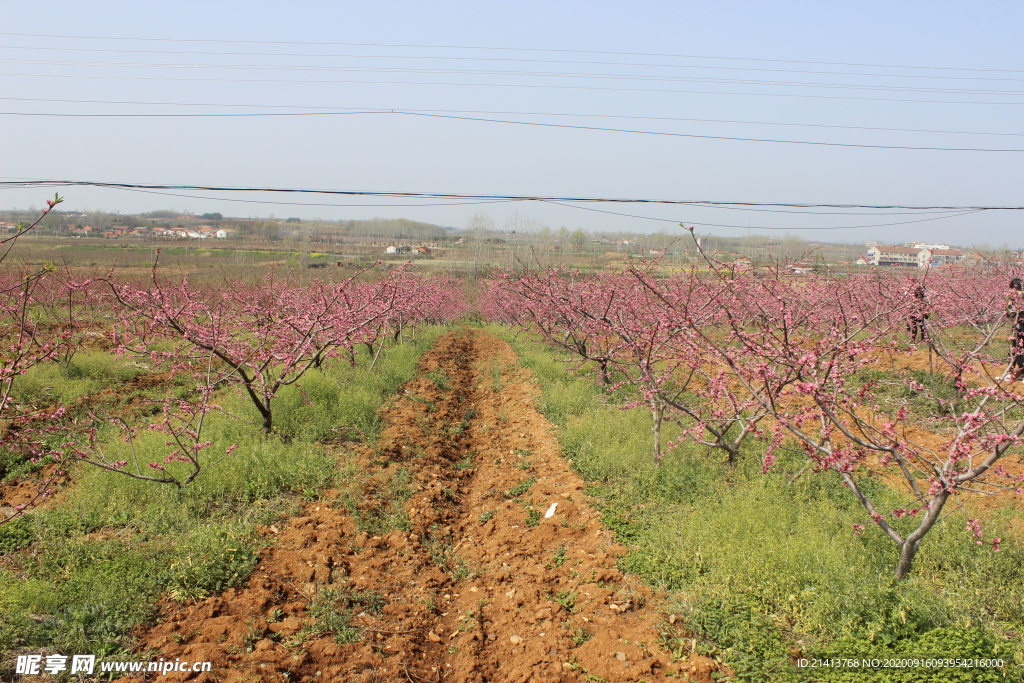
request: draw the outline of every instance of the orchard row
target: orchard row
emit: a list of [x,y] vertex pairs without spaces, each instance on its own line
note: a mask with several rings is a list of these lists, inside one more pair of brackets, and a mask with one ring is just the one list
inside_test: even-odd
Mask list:
[[[32,461],[50,463],[48,478],[33,503],[49,494],[49,482],[63,475],[69,460],[78,460],[138,479],[184,487],[194,480],[211,457],[229,456],[234,446],[217,455],[209,451],[213,444],[203,436],[203,424],[210,411],[221,410],[214,398],[222,388],[233,387],[245,395],[258,416],[256,428],[269,435],[274,429],[274,399],[282,388],[299,383],[307,372],[331,362],[357,363],[357,349],[366,348],[372,364],[384,346],[419,324],[451,321],[465,314],[461,282],[447,277],[426,277],[399,269],[379,273],[376,266],[337,282],[318,280],[299,282],[292,275],[230,280],[217,284],[193,285],[188,276],[174,275],[155,264],[148,276],[123,275],[113,270],[100,277],[79,280],[70,270],[5,267],[0,273],[0,431],[5,447]],[[186,379],[191,387],[184,397],[170,394],[148,410],[153,420],[130,420],[100,402],[90,403],[88,412],[67,420],[66,406],[45,406],[18,399],[17,380],[38,365],[56,363],[67,369],[78,352],[97,348],[106,349],[117,357],[145,365],[152,374]],[[124,460],[122,448],[109,456],[107,447],[112,425],[130,443],[140,428],[164,432],[168,451],[162,460],[146,462]],[[20,514],[31,502],[0,518],[0,524]]]
[[[807,461],[802,472],[834,472],[863,505],[867,520],[877,525],[899,549],[896,578],[907,576],[921,542],[947,510],[971,495],[1024,492],[1024,470],[1010,461],[1024,435],[1024,391],[1016,381],[1024,368],[1024,298],[1011,273],[948,270],[913,276],[883,271],[860,275],[739,274],[708,257],[706,270],[669,275],[650,267],[583,277],[565,270],[511,274],[494,281],[480,306],[490,318],[535,332],[551,344],[593,365],[610,392],[626,391],[630,406],[648,408],[652,416],[654,459],[663,458],[662,426],[665,421],[677,422],[681,436],[667,447],[688,439],[722,451],[730,464],[754,441],[765,471],[771,470],[781,449],[798,450]],[[882,510],[865,483],[868,479],[883,481],[905,492],[905,505]],[[1000,539],[984,540],[978,521],[968,523],[976,541],[998,548]]]

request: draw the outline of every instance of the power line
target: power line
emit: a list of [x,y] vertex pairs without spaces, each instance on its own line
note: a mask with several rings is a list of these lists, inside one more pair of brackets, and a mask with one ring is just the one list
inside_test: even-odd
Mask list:
[[489,110],[459,110],[415,109],[400,107],[365,107],[361,108],[302,105],[224,103],[155,102],[123,100],[92,100],[49,98],[28,98],[0,96],[0,100],[30,102],[119,105],[190,107],[216,107],[274,109],[320,109],[332,112],[360,112],[397,111],[421,113],[506,115],[637,120],[709,123],[831,129],[942,134],[1024,137],[1024,133],[993,132],[860,126],[849,126],[825,124],[751,121],[728,119],[709,119],[584,113],[544,112]]
[[664,219],[599,209],[592,207],[574,206],[570,204],[557,201],[541,200],[546,203],[570,208],[652,221],[680,224],[685,223],[707,227],[739,228],[780,231],[837,230],[857,229],[877,227],[884,227],[940,220],[978,213],[981,209],[966,211],[935,217],[905,221],[878,224],[846,226],[810,227],[776,227],[709,223],[691,220],[681,221],[674,219]]
[[935,71],[957,71],[981,73],[1024,73],[1021,69],[988,69],[910,65],[888,65],[884,64],[772,59],[660,53],[628,52],[509,47],[373,43],[294,41],[241,40],[105,36],[83,36],[5,32],[0,31],[0,35],[39,38],[184,43],[243,44],[279,45],[368,47],[471,50],[522,53],[544,53],[630,56],[755,62],[881,68],[930,70]]
[[[131,189],[127,191],[203,200],[280,205],[311,206],[342,207],[390,207],[423,206],[458,206],[474,204],[503,203],[523,201],[528,200],[510,199],[454,202],[450,204],[350,204],[283,202],[238,199],[195,195],[189,195],[148,190]],[[696,202],[695,207],[718,210],[778,213],[811,216],[833,215],[848,216],[879,216],[890,215],[907,216],[906,210],[898,212],[876,211],[865,213],[847,211],[841,212],[781,209],[703,205]],[[933,211],[923,210],[915,210],[913,215],[920,215],[930,213],[940,213],[948,217],[952,213],[948,210]],[[628,214],[615,214],[640,218],[645,217]],[[29,180],[31,179],[7,177],[12,180]],[[570,207],[581,209],[585,207]],[[664,220],[651,218],[649,220]]]
[[784,144],[800,144],[820,146],[864,148],[944,151],[959,151],[1020,152],[1024,149],[961,148],[913,146],[879,145],[827,142],[783,140],[777,139],[732,137],[649,131],[600,127],[579,126],[564,124],[504,120],[409,112],[402,112],[411,116],[474,121],[529,126],[628,133],[661,136],[749,142],[768,142]]
[[719,79],[706,77],[573,72],[513,71],[476,69],[450,69],[428,68],[301,65],[274,65],[187,63],[152,63],[90,62],[59,60],[29,60],[0,58],[1,63],[54,66],[177,69],[266,70],[295,71],[316,71],[356,73],[400,73],[442,75],[476,75],[510,77],[576,78],[586,79],[654,81],[752,85],[761,85],[777,87],[796,87],[877,90],[881,91],[987,95],[1022,95],[1022,91],[992,90],[976,90],[945,88],[931,88],[812,82],[770,81],[751,79]]
[[[657,88],[616,88],[604,86],[480,83],[417,81],[352,80],[342,79],[306,79],[302,80],[261,78],[253,79],[231,78],[107,75],[38,74],[2,72],[0,76],[26,77],[35,79],[46,78],[104,80],[130,80],[183,82],[252,83],[287,83],[293,85],[354,84],[373,85],[397,85],[512,88],[562,90],[683,94],[696,94],[841,100],[847,101],[888,102],[965,105],[977,104],[995,106],[1018,106],[1024,104],[1024,100],[1017,102],[1007,102],[972,100],[936,100],[876,97],[872,98],[847,96],[786,93],[732,92]],[[998,94],[1015,94],[1003,92]]]
[[886,78],[903,78],[945,80],[978,80],[1020,82],[1024,79],[1002,77],[964,76],[872,73],[799,69],[778,69],[759,67],[671,64],[659,64],[628,62],[565,60],[549,59],[530,59],[507,57],[465,57],[441,55],[377,55],[367,54],[252,52],[214,52],[159,50],[124,50],[105,48],[88,48],[0,45],[0,49],[127,54],[226,56],[289,57],[365,59],[384,59],[497,62],[548,64],[571,64],[585,66],[635,66],[655,68],[722,70],[733,71],[751,71],[821,75],[863,76]]
[[928,210],[963,211],[1024,211],[1024,205],[924,205],[833,203],[767,202],[703,200],[682,200],[639,198],[579,197],[525,195],[351,190],[296,188],[282,188],[173,184],[130,183],[93,181],[59,180],[16,180],[12,181],[0,181],[0,188],[53,187],[95,187],[115,189],[183,190],[188,191],[319,194],[328,195],[483,200],[498,200],[630,204],[649,204],[718,207],[776,207],[799,208],[874,209],[900,209],[910,211]]
[[699,203],[692,205],[696,207],[721,210],[755,212],[781,213],[785,214],[808,215],[818,216],[823,215],[838,215],[842,216],[861,215],[872,216],[895,215],[899,216],[914,215],[920,215],[932,213],[939,213],[947,215],[951,212],[947,210],[929,211],[915,210],[912,214],[908,214],[907,211],[874,211],[862,213],[847,211],[843,212],[819,211],[800,211],[789,209],[778,209],[747,207],[715,206],[700,205]]
[[120,188],[126,191],[165,196],[222,202],[291,206],[327,207],[344,208],[382,207],[393,208],[420,207],[486,205],[514,202],[518,200],[498,200],[464,201],[433,203],[399,204],[383,204],[379,203],[363,204],[317,203],[305,202],[292,202],[257,200],[216,197],[206,197],[198,195],[194,195],[138,189]]
[[0,115],[35,117],[81,118],[241,118],[376,115],[410,116],[451,120],[588,131],[609,132],[695,139],[804,145],[851,148],[926,151],[987,152],[1024,152],[1021,148],[976,148],[866,144],[737,137],[665,132],[538,122],[532,122],[392,110],[387,111],[235,113],[219,114],[165,113],[142,114],[122,113],[54,113],[0,112]]
[[977,90],[961,89],[812,82],[772,81],[749,79],[729,79],[686,76],[568,72],[512,71],[477,69],[452,69],[401,67],[331,66],[305,65],[256,65],[189,63],[162,63],[89,62],[58,60],[29,60],[0,58],[2,63],[52,66],[139,68],[170,69],[298,71],[385,74],[415,74],[469,76],[525,77],[623,81],[705,83],[731,85],[757,85],[771,87],[805,88],[969,95],[996,95],[1015,96],[1024,95],[1023,91],[997,90]]

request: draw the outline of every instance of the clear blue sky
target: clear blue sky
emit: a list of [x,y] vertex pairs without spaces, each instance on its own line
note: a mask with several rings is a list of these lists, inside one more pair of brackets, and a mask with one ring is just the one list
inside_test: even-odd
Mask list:
[[[250,113],[385,109],[425,112],[508,112],[453,115],[694,135],[915,147],[1024,149],[1024,4],[1017,2],[513,2],[88,2],[0,0],[0,111],[37,114]],[[0,116],[0,177],[401,191],[773,202],[941,205],[1023,205],[1024,152],[921,151],[734,141],[539,127],[391,114],[231,118],[139,118]],[[90,188],[68,188],[68,208],[131,212],[167,208],[243,216],[269,215],[334,218],[404,217],[462,227],[482,207],[502,226],[514,211],[540,225],[598,230],[672,230],[674,225],[538,203],[444,206],[399,206],[396,200],[263,196],[248,199],[346,204],[350,206],[293,206],[165,196]],[[852,242],[870,239],[1024,246],[1022,212],[985,212],[913,224],[798,233],[807,238]],[[746,228],[712,227],[717,224],[788,229],[895,223],[945,215],[817,215],[678,207],[601,205],[596,208],[696,224],[703,233],[746,234]],[[6,189],[0,195],[0,207],[42,205],[47,190]],[[862,128],[961,131],[950,133],[866,130]]]

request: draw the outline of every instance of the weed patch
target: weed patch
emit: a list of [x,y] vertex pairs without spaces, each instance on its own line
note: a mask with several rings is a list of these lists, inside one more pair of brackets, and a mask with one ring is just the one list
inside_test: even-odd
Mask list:
[[517,498],[525,494],[536,481],[536,477],[531,477],[525,480],[508,490],[507,497],[512,498]]
[[34,526],[30,517],[22,516],[0,526],[0,555],[13,552],[30,545],[35,540]]
[[565,545],[561,544],[553,554],[552,559],[545,565],[549,568],[557,568],[562,566],[565,562],[567,550]]
[[380,613],[386,602],[380,595],[372,591],[360,591],[349,588],[328,587],[322,590],[308,606],[307,611],[313,620],[305,629],[303,635],[306,638],[313,636],[333,635],[336,643],[345,644],[361,641],[363,635],[362,630],[352,626],[352,620],[356,612],[366,611],[376,614]]

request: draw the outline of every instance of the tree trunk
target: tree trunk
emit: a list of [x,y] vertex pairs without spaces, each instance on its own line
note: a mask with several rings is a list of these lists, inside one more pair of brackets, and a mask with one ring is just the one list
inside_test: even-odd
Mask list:
[[253,403],[260,414],[262,418],[262,427],[265,434],[270,434],[272,431],[272,410],[270,404],[270,399],[262,400],[258,393],[253,388],[250,383],[245,383],[244,386]]
[[727,452],[727,459],[726,461],[729,466],[735,466],[737,460],[739,449],[737,445],[723,440],[720,445],[721,448]]
[[912,568],[921,541],[938,520],[945,505],[951,494],[947,491],[939,491],[931,501],[918,528],[908,535],[905,541],[900,547],[900,556],[895,573],[895,579],[900,580],[906,578]]
[[269,407],[260,406],[259,411],[262,417],[262,427],[265,434],[270,434],[272,431],[272,413]]
[[898,580],[903,580],[910,572],[912,568],[914,559],[918,551],[920,540],[908,541],[901,546],[899,561],[896,568],[895,577]]
[[662,460],[661,437],[661,427],[664,415],[665,404],[658,402],[651,406],[652,420],[653,452],[653,457],[656,464],[660,465]]

